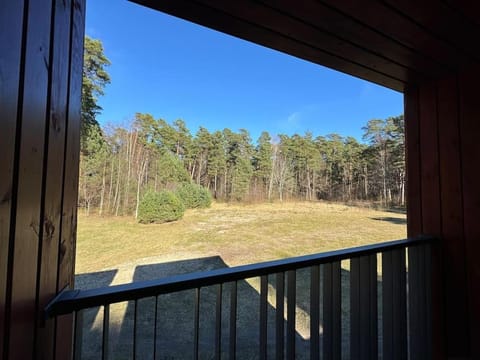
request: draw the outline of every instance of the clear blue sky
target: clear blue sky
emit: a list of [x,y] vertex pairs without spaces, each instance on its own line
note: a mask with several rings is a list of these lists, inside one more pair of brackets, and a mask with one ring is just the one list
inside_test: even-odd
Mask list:
[[104,45],[105,53],[112,63],[108,70],[112,79],[100,101],[104,112],[98,117],[101,124],[127,124],[136,112],[150,113],[156,118],[162,118],[170,122],[182,118],[194,135],[200,125],[212,131],[228,127],[234,130],[247,128],[255,141],[263,129],[273,134],[290,134],[311,131],[316,136],[335,132],[345,136],[353,136],[360,140],[362,135],[361,127],[371,118],[385,118],[403,113],[403,98],[402,94],[302,60],[140,6],[124,0],[88,0],[86,32],[89,36],[100,39]]

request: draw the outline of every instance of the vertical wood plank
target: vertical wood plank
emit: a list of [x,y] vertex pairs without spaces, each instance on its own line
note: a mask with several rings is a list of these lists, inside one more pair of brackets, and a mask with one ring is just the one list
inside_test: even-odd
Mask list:
[[[57,280],[58,252],[60,240],[60,229],[62,194],[61,190],[64,166],[64,150],[67,109],[70,39],[71,2],[60,0],[55,0],[54,6],[53,31],[52,44],[50,56],[51,69],[49,93],[49,109],[47,114],[46,145],[45,150],[43,196],[43,217],[40,258],[37,287],[38,306],[37,311],[40,317],[39,322],[43,322],[42,315],[43,309],[56,293],[57,287]],[[36,351],[42,359],[50,359],[54,358],[55,320],[47,320],[45,326],[40,326],[37,338]]]
[[436,88],[435,83],[431,83],[420,87],[419,100],[420,104],[419,108],[420,136],[420,142],[421,180],[424,185],[421,190],[422,212],[422,224],[423,232],[427,234],[439,235],[441,231],[441,222],[440,211],[441,207],[440,198],[440,184],[438,136]]
[[426,286],[425,281],[426,277],[425,270],[425,247],[420,245],[408,248],[408,288],[409,322],[409,358],[413,360],[419,360],[428,359],[428,345],[425,340],[427,337],[427,329],[426,324],[427,320],[426,313]]
[[0,359],[8,349],[4,344],[9,334],[4,332],[8,316],[7,312],[10,308],[7,292],[9,261],[9,254],[13,249],[10,243],[11,236],[10,227],[14,188],[14,168],[17,122],[18,98],[21,79],[20,71],[22,63],[21,58],[23,39],[24,1],[15,0],[7,0],[2,2],[2,9],[0,16],[0,110],[2,115],[0,137],[0,153],[2,157],[0,164],[0,295]]
[[463,202],[459,128],[458,100],[459,102],[457,77],[452,76],[439,81],[437,94],[440,170],[442,233],[444,252],[444,258],[446,326],[446,340],[448,355],[455,357],[468,357],[469,342],[468,319],[467,279],[465,257],[465,244],[463,232]]
[[[436,83],[433,82],[420,87],[419,97],[420,101],[420,148],[422,192],[422,227],[425,234],[440,236],[442,227],[441,211],[440,178],[438,136],[438,129],[437,90]],[[444,304],[442,246],[432,248],[431,271],[432,277],[429,284],[433,293],[427,295],[435,300],[426,307],[426,324],[427,328],[425,341],[430,349],[435,350],[434,358],[441,359],[445,353],[444,318]]]
[[479,185],[480,173],[479,161],[480,147],[479,139],[480,129],[480,110],[478,106],[478,83],[480,79],[480,70],[478,66],[460,75],[459,79],[460,99],[460,130],[461,152],[463,199],[464,228],[468,289],[468,303],[471,347],[470,358],[480,358],[480,313],[480,263],[477,258],[480,251],[480,189]]
[[332,263],[323,265],[324,284],[323,313],[324,320],[323,327],[323,358],[329,360],[341,359],[341,269],[340,262],[334,262]]
[[373,359],[378,357],[377,304],[377,282],[376,255],[370,255],[351,259],[350,264],[350,357],[356,359]]
[[[83,59],[84,26],[85,18],[85,0],[71,0],[72,14],[70,28],[70,55],[67,109],[67,126],[65,130],[64,167],[62,194],[61,222],[60,227],[61,234],[59,246],[57,292],[68,286],[73,288],[74,282],[75,251],[77,219],[78,177],[79,165],[80,130],[81,112],[81,94]],[[73,319],[70,315],[70,321],[65,320],[56,324],[56,358],[60,359],[68,357],[71,351],[72,343],[72,327]]]
[[402,360],[407,359],[407,327],[406,284],[405,249],[400,249],[382,253],[382,301],[383,359]]
[[11,287],[11,311],[9,331],[9,358],[26,359],[31,358],[35,349],[36,300],[38,255],[41,227],[41,207],[43,172],[44,141],[47,107],[47,94],[50,65],[49,55],[52,5],[51,0],[31,1],[28,8],[27,33],[25,55],[24,83],[28,84],[22,89],[23,103],[21,109],[21,124],[18,163],[17,199],[16,216],[14,224],[14,241],[13,260]]
[[72,5],[73,13],[72,17],[71,30],[70,65],[69,74],[69,90],[67,116],[68,119],[66,131],[65,156],[63,186],[62,220],[61,227],[61,240],[59,252],[59,270],[58,291],[67,286],[73,287],[74,274],[77,215],[78,180],[80,133],[81,111],[81,94],[83,59],[84,26],[85,8],[85,0],[73,0]]
[[421,194],[421,183],[420,144],[419,108],[418,88],[414,87],[410,87],[405,90],[404,101],[405,123],[406,159],[407,181],[407,233],[410,238],[422,234],[422,217]]

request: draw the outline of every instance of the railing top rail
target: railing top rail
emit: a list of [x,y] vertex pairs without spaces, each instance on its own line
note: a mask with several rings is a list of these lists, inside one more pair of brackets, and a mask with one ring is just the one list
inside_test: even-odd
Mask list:
[[147,281],[140,281],[132,283],[85,290],[65,290],[58,294],[47,306],[45,310],[46,317],[51,317],[71,313],[82,309],[114,303],[127,301],[197,288],[223,283],[241,280],[254,277],[299,269],[316,265],[339,261],[366,255],[419,245],[433,241],[434,237],[422,236],[412,239],[397,240],[315,254],[258,263],[228,268],[217,269],[208,271],[184,274]]

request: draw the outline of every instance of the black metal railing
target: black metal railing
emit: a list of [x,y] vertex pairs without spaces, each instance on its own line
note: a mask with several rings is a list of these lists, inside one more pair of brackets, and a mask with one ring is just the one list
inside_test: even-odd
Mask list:
[[[143,281],[89,290],[69,290],[61,292],[45,309],[48,318],[66,314],[75,314],[74,353],[76,358],[108,358],[111,352],[119,351],[128,352],[132,358],[174,358],[171,346],[181,346],[180,354],[179,358],[258,358],[365,359],[382,358],[386,359],[429,358],[430,346],[430,270],[432,237],[423,237],[414,239],[400,240],[317,254],[255,264],[173,276],[150,281]],[[177,323],[167,333],[173,340],[167,345],[159,332],[172,309],[159,307],[164,297],[180,293],[192,300],[173,300],[169,306],[176,306],[180,314],[172,320]],[[123,312],[123,318],[113,324],[111,307],[118,303],[129,303],[129,310]],[[97,349],[87,355],[84,349],[86,333],[93,331],[95,335],[89,339],[98,343]],[[110,336],[112,326],[121,327],[125,337],[113,346]],[[91,326],[84,325],[86,311],[94,311],[90,315]],[[299,330],[298,309],[302,310],[303,331]],[[249,302],[249,307],[242,311],[242,304]],[[250,295],[241,296],[248,286]],[[202,299],[212,305],[205,309]],[[180,332],[172,338],[171,330]],[[247,284],[245,279],[258,279]],[[259,316],[251,316],[257,310]],[[101,326],[92,326],[94,321]],[[190,322],[187,328],[181,325]],[[124,348],[114,349],[121,344]]]

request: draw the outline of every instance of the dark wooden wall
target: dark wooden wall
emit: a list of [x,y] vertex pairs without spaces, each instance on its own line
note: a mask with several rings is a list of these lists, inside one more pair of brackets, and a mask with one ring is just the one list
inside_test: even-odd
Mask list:
[[[43,322],[43,308],[56,293],[73,282],[80,119],[80,104],[85,0],[2,0],[0,7],[0,304],[0,359],[56,358],[68,358],[71,347],[69,343],[72,324],[71,319]],[[61,334],[61,341],[56,341],[55,333]]]
[[409,88],[405,93],[405,109],[407,138],[408,194],[408,235],[432,234],[441,236],[441,246],[433,249],[432,287],[433,341],[435,359],[447,354],[449,358],[480,358],[480,262],[478,258],[480,251],[480,109],[478,90],[480,79],[480,67],[476,66],[460,73],[420,86]]

